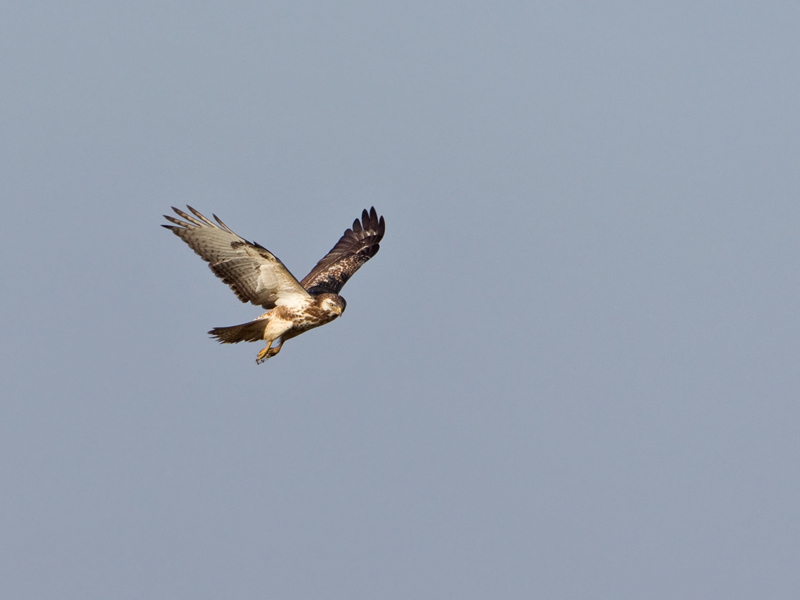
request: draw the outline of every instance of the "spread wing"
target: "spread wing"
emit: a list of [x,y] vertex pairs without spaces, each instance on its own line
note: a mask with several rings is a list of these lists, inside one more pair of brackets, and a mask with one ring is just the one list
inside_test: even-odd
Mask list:
[[300,283],[309,293],[316,294],[325,292],[338,293],[349,279],[361,266],[378,252],[380,243],[385,231],[385,224],[383,216],[379,218],[373,206],[370,211],[363,210],[361,221],[355,219],[352,229],[347,229],[337,243],[326,256],[322,258],[312,270]]
[[174,207],[173,210],[185,221],[169,216],[164,217],[175,225],[164,225],[184,241],[204,260],[209,263],[209,267],[224,283],[228,284],[239,299],[269,309],[279,305],[291,305],[304,304],[311,297],[277,257],[259,244],[249,242],[236,234],[213,214],[216,224],[191,207],[186,207],[193,213],[194,217]]

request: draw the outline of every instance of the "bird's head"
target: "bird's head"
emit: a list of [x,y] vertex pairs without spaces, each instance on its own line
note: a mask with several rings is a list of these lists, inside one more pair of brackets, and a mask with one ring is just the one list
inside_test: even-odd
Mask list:
[[337,294],[327,293],[318,295],[318,299],[321,309],[332,318],[336,318],[342,315],[346,307],[346,303],[345,299]]

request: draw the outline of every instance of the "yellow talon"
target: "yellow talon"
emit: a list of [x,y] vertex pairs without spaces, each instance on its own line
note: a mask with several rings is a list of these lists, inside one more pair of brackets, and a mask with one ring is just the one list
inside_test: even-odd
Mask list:
[[269,345],[267,346],[258,353],[256,363],[260,364],[279,353],[283,344],[282,340],[279,345],[273,348]]

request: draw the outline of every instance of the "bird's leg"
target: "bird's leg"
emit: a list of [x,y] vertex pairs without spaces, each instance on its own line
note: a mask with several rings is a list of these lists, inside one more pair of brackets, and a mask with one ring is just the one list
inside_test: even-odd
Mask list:
[[264,362],[268,359],[278,354],[283,344],[283,339],[279,338],[279,345],[273,348],[272,349],[271,345],[275,340],[269,340],[267,346],[258,353],[256,363],[260,364]]
[[273,355],[270,354],[271,346],[273,340],[269,340],[265,348],[262,349],[258,354],[256,360],[257,364],[261,364]]
[[278,341],[279,341],[278,345],[273,348],[270,349],[271,353],[270,352],[270,357],[277,355],[280,351],[284,342],[283,338],[279,338]]

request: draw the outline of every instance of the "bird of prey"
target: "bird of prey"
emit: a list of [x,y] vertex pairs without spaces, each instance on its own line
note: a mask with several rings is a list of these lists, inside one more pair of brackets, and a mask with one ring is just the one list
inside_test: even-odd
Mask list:
[[351,229],[347,229],[336,244],[303,279],[299,282],[277,257],[261,245],[246,240],[235,233],[214,214],[215,223],[188,205],[191,215],[172,206],[179,218],[163,215],[173,225],[162,225],[186,242],[233,291],[242,302],[249,302],[269,310],[252,321],[240,325],[214,328],[208,333],[222,343],[254,342],[262,340],[267,344],[258,354],[256,362],[260,364],[278,354],[286,341],[311,329],[331,322],[344,312],[347,302],[338,294],[346,282],[363,264],[376,254],[385,231],[385,219],[378,216],[374,207],[363,211],[360,221],[356,218]]

